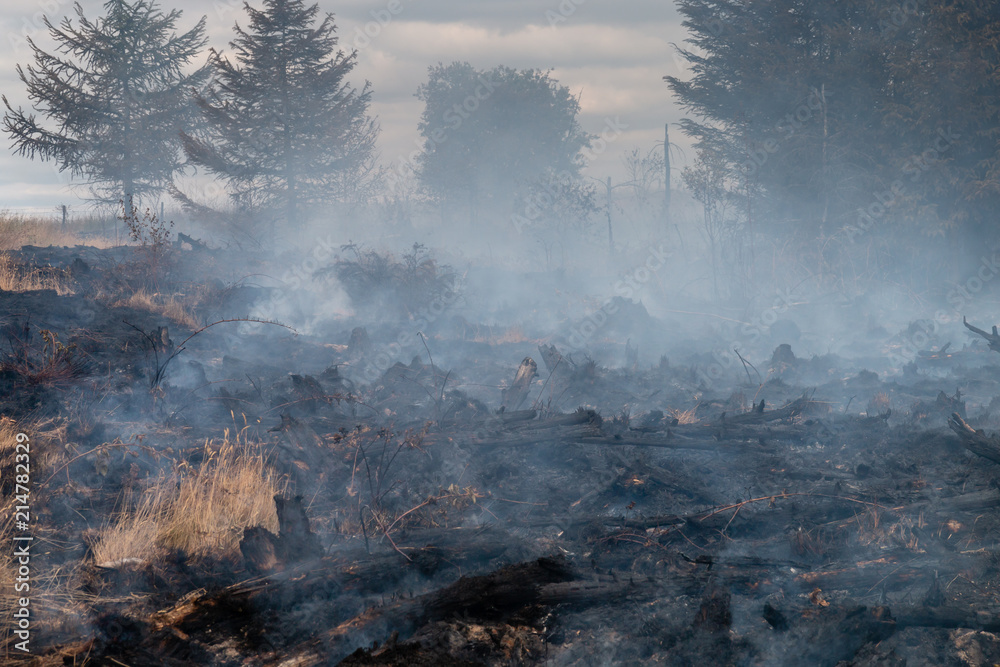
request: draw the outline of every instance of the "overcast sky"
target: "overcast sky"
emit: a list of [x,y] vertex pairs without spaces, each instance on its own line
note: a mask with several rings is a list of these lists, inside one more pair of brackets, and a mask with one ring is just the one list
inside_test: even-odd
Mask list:
[[[608,119],[616,119],[628,129],[593,161],[587,173],[597,177],[622,178],[621,156],[634,146],[647,150],[663,139],[663,123],[678,121],[682,116],[661,77],[679,72],[680,63],[671,44],[683,42],[685,35],[672,2],[661,0],[632,0],[626,4],[607,0],[455,0],[321,0],[320,9],[335,14],[341,48],[359,50],[359,63],[350,80],[359,88],[366,78],[373,84],[372,114],[378,116],[382,129],[379,144],[381,159],[387,165],[414,150],[422,103],[413,96],[418,85],[426,80],[428,65],[464,60],[483,70],[497,65],[551,70],[553,77],[581,98],[580,122],[586,132],[600,133]],[[0,7],[5,35],[0,60],[0,90],[15,107],[29,105],[23,85],[17,78],[14,66],[31,62],[31,52],[22,40],[26,33],[44,47],[52,46],[40,20],[44,13],[56,23],[73,12],[73,0],[29,0],[16,8],[6,1]],[[56,172],[53,164],[12,156],[5,134],[0,159],[0,209],[83,204],[65,176]],[[168,0],[159,6],[183,10],[178,30],[189,30],[201,16],[206,16],[210,45],[227,52],[234,23],[247,24],[242,0]],[[85,15],[92,20],[104,14],[101,0],[81,0]],[[677,130],[672,128],[671,141],[688,146]]]

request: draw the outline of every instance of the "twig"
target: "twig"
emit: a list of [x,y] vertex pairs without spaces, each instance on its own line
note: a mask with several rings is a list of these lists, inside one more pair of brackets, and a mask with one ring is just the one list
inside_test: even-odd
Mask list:
[[894,509],[873,502],[861,500],[844,496],[803,492],[796,492],[792,493],[784,492],[779,494],[751,499],[750,499],[718,508],[710,512],[699,518],[699,521],[704,521],[716,515],[729,510],[735,509],[736,511],[723,530],[727,528],[742,507],[749,504],[764,501],[772,501],[785,498],[794,497],[821,497],[847,501],[885,510],[894,511]]
[[[105,448],[116,447],[141,447],[140,443],[105,443],[76,456],[71,459],[54,471],[40,486],[44,488],[58,473],[67,468],[76,461],[90,454]],[[68,477],[67,482],[71,482]]]
[[745,360],[739,353],[738,349],[734,348],[734,351],[742,362],[744,366],[745,371],[747,374],[748,380],[752,385],[752,380],[747,369],[747,365],[754,369],[755,373],[757,373],[759,380],[763,378],[762,377],[758,370],[753,366],[753,364]]
[[143,331],[138,327],[124,320],[123,322],[141,333],[150,343],[152,347],[157,368],[151,381],[151,388],[155,389],[160,383],[170,362],[184,350],[184,345],[194,337],[208,329],[222,323],[243,322],[275,325],[288,329],[297,335],[297,331],[292,327],[279,322],[254,318],[227,318],[206,325],[195,331],[176,346],[174,350],[166,360],[160,363],[156,343],[149,334]]

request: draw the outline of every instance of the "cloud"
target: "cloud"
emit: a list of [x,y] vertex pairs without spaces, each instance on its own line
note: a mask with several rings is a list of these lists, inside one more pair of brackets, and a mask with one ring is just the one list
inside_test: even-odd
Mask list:
[[[581,124],[587,132],[600,132],[606,117],[618,116],[629,126],[615,145],[597,159],[590,173],[618,176],[620,154],[635,144],[647,148],[662,140],[663,123],[681,117],[661,76],[681,71],[671,43],[683,41],[684,32],[672,3],[648,0],[617,4],[604,0],[563,0],[559,1],[513,0],[474,2],[463,0],[388,0],[320,2],[321,11],[335,12],[341,49],[349,50],[360,44],[359,65],[349,78],[355,87],[371,80],[374,89],[372,112],[378,116],[383,130],[378,146],[386,163],[413,150],[422,104],[413,96],[419,84],[426,80],[428,66],[465,60],[482,69],[500,65],[553,71],[551,75],[581,98]],[[57,25],[65,14],[75,18],[71,0],[38,0],[34,3],[0,8],[0,25],[5,36],[0,49],[0,89],[15,106],[28,104],[23,85],[16,77],[15,63],[30,64],[30,51],[24,47],[23,34],[28,33],[48,52],[53,47],[39,20],[46,13]],[[63,186],[50,165],[34,163],[0,151],[0,205],[56,205],[60,198],[76,204],[75,194]],[[178,30],[187,30],[205,14],[210,45],[227,52],[234,22],[246,27],[247,21],[242,0],[177,0],[160,4],[163,9],[182,9]],[[102,0],[82,0],[84,14],[92,20],[104,14]],[[551,14],[567,19],[551,27]]]

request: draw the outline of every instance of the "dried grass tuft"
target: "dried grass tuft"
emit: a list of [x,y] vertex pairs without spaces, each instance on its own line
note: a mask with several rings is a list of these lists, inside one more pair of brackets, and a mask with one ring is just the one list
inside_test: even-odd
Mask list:
[[195,330],[201,326],[196,318],[180,299],[174,296],[165,297],[158,293],[151,294],[141,289],[136,291],[129,296],[114,303],[112,307],[126,307],[160,315],[179,325]]
[[0,290],[16,292],[25,292],[52,289],[61,295],[73,293],[68,286],[68,277],[62,272],[27,267],[17,262],[6,252],[0,252]]
[[268,465],[261,445],[249,443],[239,436],[231,440],[228,435],[219,447],[211,442],[206,443],[204,462],[195,470],[182,463],[171,476],[161,481],[135,505],[102,531],[93,551],[96,564],[125,565],[153,560],[166,551],[179,549],[192,556],[236,557],[244,528],[260,525],[277,534],[278,526],[273,496],[283,491],[284,483]]

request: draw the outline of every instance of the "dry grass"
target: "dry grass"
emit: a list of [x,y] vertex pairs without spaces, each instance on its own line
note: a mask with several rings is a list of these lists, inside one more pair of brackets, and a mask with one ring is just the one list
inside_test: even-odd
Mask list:
[[124,564],[130,559],[147,562],[165,550],[181,549],[189,555],[231,557],[236,556],[243,528],[260,525],[277,534],[278,528],[273,496],[283,491],[284,483],[268,466],[260,445],[250,444],[239,436],[231,440],[228,434],[220,447],[206,442],[204,463],[195,471],[181,464],[172,476],[161,481],[135,506],[120,517],[116,523],[104,529],[94,547],[95,562],[99,564]]
[[[28,447],[30,474],[34,489],[45,478],[49,470],[61,454],[62,448],[49,446],[55,441],[52,436],[58,432],[52,429],[52,423],[19,422],[0,415],[0,467],[6,477],[15,473],[16,454],[25,453],[17,448],[17,433],[24,433],[29,436]],[[76,608],[77,584],[73,574],[73,566],[43,568],[44,561],[32,559],[30,563],[31,570],[30,591],[32,622],[38,624],[61,618],[78,618],[80,610]],[[6,547],[0,551],[0,603],[0,617],[6,621],[0,629],[0,656],[10,651],[11,642],[18,641],[13,633],[14,624],[9,622],[17,601],[25,592],[15,590],[18,564],[14,556],[14,549],[24,543],[12,541],[13,536],[24,533],[15,530],[17,498],[13,492],[0,497],[0,542]],[[50,530],[42,525],[33,525],[31,532],[35,539],[30,553],[37,553],[41,544],[52,544],[47,539]],[[29,499],[29,507],[38,508],[42,502],[34,492]],[[35,512],[31,510],[31,520],[37,520]]]
[[120,567],[130,562],[143,563],[150,562],[164,550],[158,540],[161,529],[163,508],[168,505],[162,484],[156,488],[153,493],[144,494],[142,500],[129,512],[122,513],[117,522],[101,531],[99,542],[95,544],[93,552],[94,562],[100,567]]
[[887,392],[878,392],[872,397],[867,406],[867,416],[881,416],[891,413],[891,400]]
[[25,292],[52,289],[61,295],[73,293],[68,287],[69,279],[63,272],[46,271],[41,269],[25,267],[17,262],[6,252],[0,252],[0,289],[15,292]]
[[16,214],[0,209],[0,250],[16,250],[25,245],[32,245],[45,247],[50,245],[63,246],[88,245],[103,248],[114,246],[114,238],[106,238],[93,229],[100,221],[96,219],[80,223],[69,224],[64,228],[59,221]]
[[[13,549],[8,545],[17,544],[12,541],[15,517],[15,507],[17,503],[14,494],[0,496],[0,541],[7,547],[0,551],[0,590],[5,591],[0,596],[0,617],[7,619],[13,611],[16,598],[13,594],[16,574],[16,565],[13,555]],[[8,464],[12,464],[16,445],[16,434],[20,432],[19,425],[12,419],[0,416],[0,465],[6,468]]]
[[158,293],[151,294],[141,289],[133,293],[128,297],[114,302],[113,307],[127,307],[160,315],[179,325],[195,330],[201,327],[198,321],[185,304],[174,296],[165,297]]
[[491,326],[486,326],[484,332],[483,327],[476,326],[476,331],[470,340],[481,343],[488,343],[492,345],[496,345],[514,343],[524,343],[530,340],[525,333],[522,324],[515,324],[497,331]]
[[700,422],[699,418],[695,414],[698,406],[687,410],[669,409],[668,412],[672,417],[677,419],[679,424],[694,424]]

